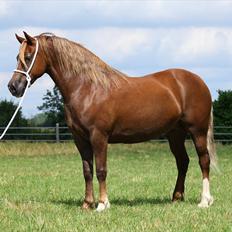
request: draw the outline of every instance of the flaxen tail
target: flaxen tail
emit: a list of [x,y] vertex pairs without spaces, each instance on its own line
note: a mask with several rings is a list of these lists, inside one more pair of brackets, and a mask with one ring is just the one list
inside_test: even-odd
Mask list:
[[211,111],[209,125],[207,136],[207,147],[210,158],[210,163],[212,168],[218,171],[219,171],[217,163],[217,158],[215,144],[214,140],[213,125],[213,108],[212,106]]

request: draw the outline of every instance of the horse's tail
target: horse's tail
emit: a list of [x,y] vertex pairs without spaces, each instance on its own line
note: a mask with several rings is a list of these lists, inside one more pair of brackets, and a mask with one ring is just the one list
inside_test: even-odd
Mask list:
[[217,158],[215,144],[214,140],[213,125],[213,108],[212,106],[211,111],[209,125],[208,129],[207,138],[207,147],[210,158],[211,167],[214,169],[218,170],[217,162]]

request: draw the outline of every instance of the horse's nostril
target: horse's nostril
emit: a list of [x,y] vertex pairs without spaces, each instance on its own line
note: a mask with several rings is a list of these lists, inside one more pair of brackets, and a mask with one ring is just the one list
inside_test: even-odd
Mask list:
[[16,88],[14,83],[10,83],[12,84],[8,84],[8,87],[11,93],[14,94],[17,92]]

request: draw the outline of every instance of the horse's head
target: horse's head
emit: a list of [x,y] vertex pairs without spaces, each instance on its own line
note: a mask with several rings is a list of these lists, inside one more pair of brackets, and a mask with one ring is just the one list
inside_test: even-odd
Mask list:
[[29,75],[31,79],[31,84],[38,78],[43,75],[46,71],[47,65],[43,56],[40,48],[38,47],[38,51],[36,54],[36,46],[40,46],[39,45],[39,40],[33,37],[32,37],[25,32],[24,31],[25,38],[21,37],[16,34],[17,39],[21,45],[18,56],[17,57],[17,68],[8,84],[9,89],[12,94],[13,95],[17,97],[21,97],[23,94],[27,84],[26,73],[26,71]]

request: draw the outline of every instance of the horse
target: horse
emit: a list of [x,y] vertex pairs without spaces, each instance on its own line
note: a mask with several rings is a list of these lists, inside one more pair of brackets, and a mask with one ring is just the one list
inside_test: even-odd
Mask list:
[[[170,69],[150,74],[140,77],[131,77],[111,67],[90,51],[78,43],[62,38],[50,33],[43,33],[34,37],[25,32],[24,37],[14,34],[21,45],[19,51],[17,69],[26,71],[32,60],[35,53],[36,41],[40,45],[32,69],[30,70],[31,84],[45,73],[49,75],[58,87],[63,97],[67,124],[73,135],[74,141],[82,160],[85,185],[85,195],[82,206],[83,209],[89,209],[96,208],[93,187],[93,166],[95,161],[97,179],[99,186],[99,198],[96,210],[100,212],[110,207],[107,191],[106,179],[107,175],[107,149],[108,143],[136,143],[151,140],[163,134],[167,137],[171,151],[175,157],[178,174],[172,198],[172,202],[184,200],[185,180],[189,162],[189,158],[185,146],[186,137],[189,133],[196,149],[202,174],[202,192],[199,207],[209,207],[213,202],[213,198],[210,192],[209,178],[210,164],[216,164],[216,156],[213,138],[213,124],[212,101],[209,89],[200,77],[189,71],[182,69]],[[27,82],[24,74],[16,71],[9,82],[8,87],[13,96],[19,97],[23,95]]]

